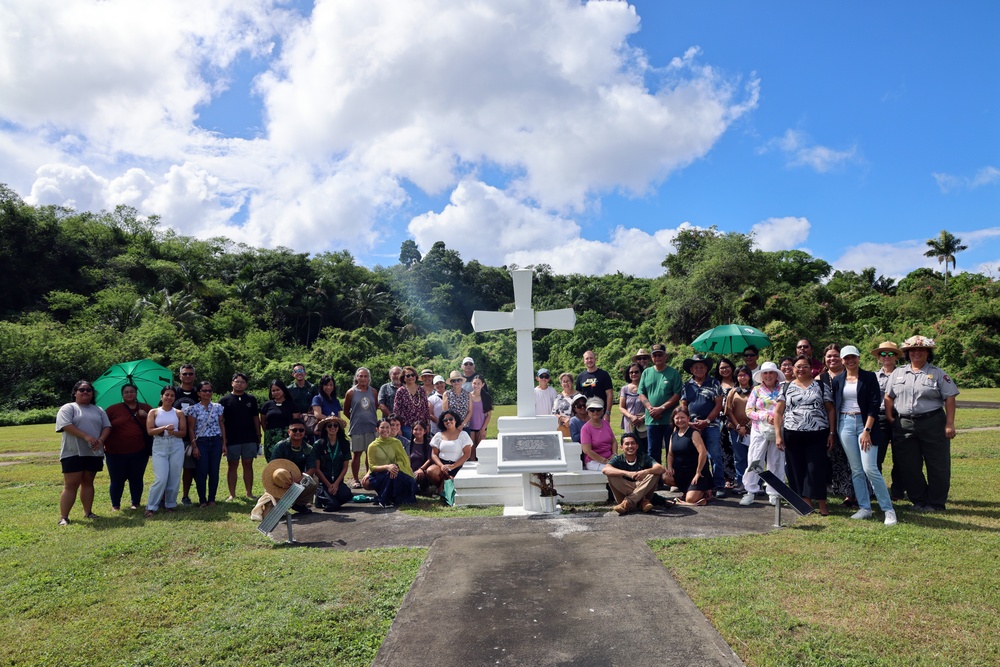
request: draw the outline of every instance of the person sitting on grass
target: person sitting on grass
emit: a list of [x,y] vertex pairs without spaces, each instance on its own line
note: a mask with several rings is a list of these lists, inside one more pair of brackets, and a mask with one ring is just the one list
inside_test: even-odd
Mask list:
[[653,509],[652,498],[655,493],[660,477],[666,471],[662,465],[653,461],[646,450],[641,451],[636,434],[627,431],[621,438],[622,452],[613,456],[601,471],[607,477],[617,504],[613,509],[621,516],[638,507],[645,513]]
[[378,423],[378,436],[368,447],[369,474],[365,477],[366,487],[375,490],[376,494],[375,502],[383,508],[402,503],[410,504],[415,503],[416,484],[410,465],[410,460],[400,441],[392,436],[392,426],[388,420],[384,419]]
[[667,457],[666,469],[662,476],[662,480],[665,485],[678,487],[684,495],[674,502],[680,505],[705,505],[712,495],[713,477],[709,467],[707,450],[699,432],[691,426],[691,418],[687,407],[682,405],[675,409],[673,417],[674,431],[671,437]]
[[317,463],[314,448],[305,440],[306,428],[304,421],[298,417],[292,419],[288,427],[288,437],[276,443],[271,452],[271,459],[281,459],[293,462],[307,477],[303,475],[305,489],[293,505],[292,509],[299,513],[310,514],[308,506],[312,501],[316,491]]

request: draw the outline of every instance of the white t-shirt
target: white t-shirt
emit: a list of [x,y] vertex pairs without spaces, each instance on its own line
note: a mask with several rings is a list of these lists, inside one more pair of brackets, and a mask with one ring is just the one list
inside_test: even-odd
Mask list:
[[537,387],[534,388],[535,404],[535,409],[536,415],[552,415],[553,406],[557,393],[553,387],[550,386],[544,390]]
[[[439,419],[443,410],[443,395],[439,394],[435,391],[428,399],[429,402],[433,410],[433,416]],[[437,423],[431,420],[430,425],[430,430],[432,435],[438,433],[440,429]]]
[[461,431],[457,440],[445,440],[442,433],[435,434],[431,441],[431,447],[439,450],[439,457],[444,460],[451,461],[458,461],[463,455],[463,451],[466,446],[472,446],[472,440],[468,433]]

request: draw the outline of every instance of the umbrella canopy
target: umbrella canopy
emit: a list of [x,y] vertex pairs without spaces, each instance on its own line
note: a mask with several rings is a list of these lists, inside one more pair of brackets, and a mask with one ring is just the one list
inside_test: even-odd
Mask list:
[[760,349],[771,345],[769,338],[760,330],[746,325],[729,324],[717,326],[703,333],[691,344],[696,351],[721,355],[741,353],[749,346],[754,346]]
[[98,395],[97,405],[106,408],[121,401],[121,389],[124,385],[131,384],[137,387],[138,401],[153,405],[158,405],[161,388],[172,383],[172,374],[170,370],[148,359],[144,359],[117,364],[111,367],[92,383]]

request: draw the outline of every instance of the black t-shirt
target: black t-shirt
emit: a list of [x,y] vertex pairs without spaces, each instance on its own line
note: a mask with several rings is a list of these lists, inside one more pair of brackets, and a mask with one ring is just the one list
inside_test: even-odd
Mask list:
[[[175,403],[174,407],[179,409],[186,414],[188,408],[200,402],[198,394],[198,389],[194,388],[190,390],[185,390],[177,385]],[[192,434],[186,431],[183,440],[190,443]]]
[[[692,439],[693,429],[689,427],[687,431],[682,436],[675,431],[671,436],[670,447],[673,454],[673,467],[676,469],[685,469],[693,471],[697,469],[699,452]],[[708,470],[708,460],[706,460],[702,474],[710,474]]]
[[286,401],[279,405],[273,400],[269,400],[262,405],[260,410],[267,430],[279,428],[285,430],[287,430],[294,413],[298,409],[293,401]]
[[224,410],[223,419],[225,425],[227,442],[234,444],[244,444],[258,441],[257,429],[254,424],[254,417],[258,416],[260,412],[259,403],[253,395],[245,393],[238,396],[230,392],[219,401]]
[[[576,385],[576,390],[588,398],[596,397],[605,402],[607,396],[606,392],[613,389],[613,384],[610,375],[602,369],[598,368],[592,373],[585,370],[577,376]],[[609,410],[611,407],[606,405],[604,409]]]

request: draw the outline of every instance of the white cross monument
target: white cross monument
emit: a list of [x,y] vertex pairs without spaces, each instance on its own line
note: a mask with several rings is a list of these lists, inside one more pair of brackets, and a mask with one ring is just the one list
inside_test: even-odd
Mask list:
[[498,473],[524,472],[524,508],[529,511],[538,507],[537,494],[529,484],[531,473],[566,471],[567,467],[562,435],[558,430],[558,421],[555,415],[535,416],[534,385],[534,364],[531,333],[537,328],[571,330],[575,325],[576,317],[572,308],[547,311],[534,311],[531,306],[532,282],[533,270],[511,270],[516,305],[512,312],[474,311],[472,318],[473,329],[478,332],[511,329],[516,332],[517,417],[500,417],[497,421],[499,434]]

